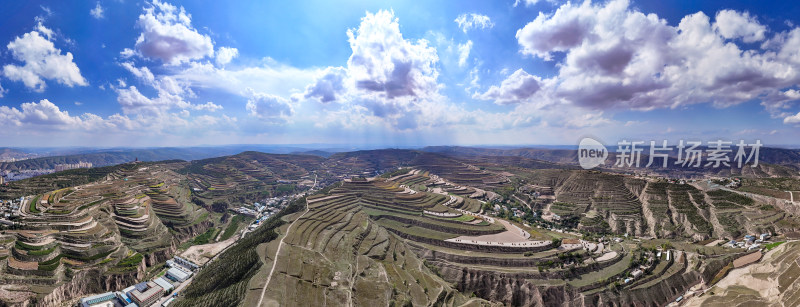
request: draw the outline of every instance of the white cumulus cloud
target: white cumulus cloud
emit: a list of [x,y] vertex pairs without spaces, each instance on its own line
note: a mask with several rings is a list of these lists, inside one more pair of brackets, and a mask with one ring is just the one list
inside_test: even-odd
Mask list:
[[493,100],[499,104],[507,104],[523,102],[540,90],[541,86],[541,78],[529,74],[520,68],[502,82],[500,86],[491,86],[485,93],[473,95],[473,98],[485,100]]
[[176,104],[181,99],[171,100],[176,97],[171,97],[166,95],[151,99],[142,94],[135,86],[130,86],[131,87],[117,89],[117,100],[125,114],[139,114],[156,115],[162,113]]
[[100,19],[104,17],[104,10],[99,1],[96,4],[95,8],[91,9],[90,11],[90,15],[95,18],[98,19]]
[[250,115],[258,118],[272,124],[277,123],[283,123],[287,121],[290,116],[294,114],[294,110],[291,105],[289,100],[281,97],[265,93],[256,92],[251,89],[248,89],[248,94],[251,98],[247,100],[246,108]]
[[354,79],[357,88],[369,93],[374,93],[388,99],[406,96],[425,96],[437,90],[438,71],[434,65],[439,61],[435,48],[429,46],[427,41],[423,39],[414,42],[405,39],[400,31],[398,21],[394,16],[393,12],[383,10],[373,14],[368,12],[362,21],[358,29],[349,29],[347,33],[351,48],[353,52],[348,61],[348,72],[350,77]]
[[596,11],[590,2],[586,1],[581,5],[577,6],[569,2],[557,9],[555,13],[551,15],[547,15],[541,12],[534,20],[521,29],[517,31],[516,37],[523,48],[523,53],[537,56],[549,60],[551,52],[561,51],[565,51],[577,46],[589,35],[591,30],[595,26]]
[[800,112],[794,115],[785,117],[783,121],[786,124],[800,124]]
[[[183,7],[178,8],[168,3],[154,0],[151,6],[145,8],[144,13],[140,15],[136,24],[142,31],[136,42],[135,46],[139,53],[145,57],[159,59],[166,64],[179,64],[189,61],[213,56],[214,52],[213,44],[209,36],[198,33],[191,24],[191,17]],[[122,55],[130,54],[130,51],[125,50]]]
[[756,18],[752,17],[746,12],[741,13],[731,10],[722,10],[717,13],[713,27],[721,36],[727,39],[732,39],[741,38],[745,43],[750,43],[764,40],[767,30],[766,26],[760,24]]
[[217,64],[221,66],[230,63],[234,58],[238,56],[238,50],[237,48],[227,47],[222,47],[217,50],[217,52],[215,60]]
[[315,98],[324,103],[335,101],[339,97],[346,92],[345,81],[347,77],[347,70],[341,67],[329,67],[323,71],[321,75],[311,84],[307,86],[303,95],[306,98]]
[[3,68],[3,75],[10,80],[23,82],[26,87],[41,93],[46,87],[45,79],[54,80],[69,87],[89,85],[82,75],[78,67],[73,61],[73,55],[69,52],[62,54],[61,50],[56,48],[51,39],[53,35],[51,30],[39,23],[36,30],[26,33],[10,42],[7,47],[14,59],[23,62],[23,65],[6,64]]
[[[626,0],[614,0],[604,3],[582,2],[582,4],[566,3],[550,14],[541,13],[516,33],[521,53],[551,61],[556,53],[562,56],[556,66],[558,74],[543,86],[550,101],[575,105],[593,109],[633,109],[646,110],[700,103],[711,103],[720,108],[765,97],[779,96],[779,92],[800,83],[800,29],[777,33],[763,43],[761,48],[751,49],[737,44],[740,39],[744,43],[765,40],[769,32],[749,14],[723,10],[713,19],[701,12],[684,16],[677,25],[672,25],[655,14],[646,14],[639,11]],[[773,113],[774,118],[782,113]],[[777,108],[767,107],[770,111]]]
[[211,112],[214,112],[223,109],[223,107],[214,103],[209,101],[204,104],[200,104],[194,105],[193,104],[192,109],[197,110],[203,110]]
[[154,74],[146,67],[140,67],[142,68],[137,67],[131,62],[124,62],[120,64],[120,65],[133,74],[133,75],[149,84],[153,84],[155,80]]
[[72,125],[80,123],[80,118],[71,116],[67,111],[61,111],[58,106],[46,99],[37,102],[22,103],[20,109],[4,106],[0,106],[0,116],[4,121],[8,121],[17,125],[27,124],[52,126],[65,125]]
[[457,17],[454,21],[458,24],[459,28],[465,33],[472,29],[488,29],[493,28],[494,24],[488,16],[474,13],[468,14],[462,14]]

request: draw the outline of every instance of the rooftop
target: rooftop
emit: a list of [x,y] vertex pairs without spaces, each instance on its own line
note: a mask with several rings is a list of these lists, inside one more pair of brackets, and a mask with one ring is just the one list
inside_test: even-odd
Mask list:
[[153,282],[147,282],[148,289],[142,293],[138,289],[133,291],[128,294],[136,300],[142,302],[146,301],[156,295],[160,295],[164,289],[157,284]]
[[179,279],[185,279],[189,277],[189,274],[185,272],[182,270],[175,268],[170,268],[169,270],[168,268],[167,274],[171,275]]

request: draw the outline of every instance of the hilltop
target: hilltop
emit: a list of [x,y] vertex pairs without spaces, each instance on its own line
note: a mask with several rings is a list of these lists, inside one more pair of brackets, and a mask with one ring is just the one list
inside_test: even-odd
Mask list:
[[[758,176],[727,176],[691,181],[578,168],[570,163],[561,163],[516,155],[484,155],[441,153],[402,149],[383,149],[333,153],[327,157],[310,154],[276,154],[248,151],[233,155],[189,161],[177,160],[129,163],[95,168],[64,171],[13,182],[0,188],[1,199],[17,199],[18,214],[0,234],[6,252],[0,262],[5,288],[0,288],[0,299],[9,304],[57,305],[77,296],[116,290],[160,274],[164,261],[194,246],[206,248],[227,242],[213,254],[192,256],[208,262],[178,297],[177,306],[266,305],[388,305],[541,305],[544,301],[575,306],[622,304],[640,301],[662,306],[694,287],[714,285],[736,259],[749,253],[744,247],[722,245],[750,234],[771,234],[780,238],[791,237],[800,230],[797,207],[790,201],[800,197],[784,191],[800,191],[800,179],[791,175],[790,166],[764,164]],[[262,217],[259,212],[256,202],[273,204],[273,212]],[[789,176],[766,172],[771,168],[784,170]],[[725,186],[735,180],[738,186]]]

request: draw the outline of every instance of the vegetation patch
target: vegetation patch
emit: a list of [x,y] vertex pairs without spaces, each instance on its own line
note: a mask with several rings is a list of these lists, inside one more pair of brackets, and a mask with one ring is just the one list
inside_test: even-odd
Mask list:
[[94,201],[85,205],[79,207],[79,210],[83,210],[89,208],[98,204],[101,202],[102,202],[103,199],[99,199],[101,200]]
[[256,251],[256,247],[260,244],[274,240],[279,236],[274,230],[285,222],[281,218],[286,215],[302,210],[305,204],[305,199],[299,199],[277,214],[265,221],[263,225],[219,255],[218,259],[207,264],[205,268],[198,273],[191,284],[183,292],[183,297],[174,303],[176,307],[200,306],[238,306],[244,298],[248,282],[259,269],[262,264]]
[[115,267],[115,269],[123,271],[127,271],[136,269],[142,262],[145,256],[135,251],[133,254],[120,261]]
[[220,242],[226,240],[234,235],[238,229],[239,225],[244,219],[244,217],[240,215],[235,215],[231,220],[226,228],[222,234],[220,238]]
[[754,200],[746,196],[737,193],[724,190],[713,190],[706,193],[711,197],[715,199],[722,200],[733,203],[746,206],[750,206],[754,204]]
[[30,202],[29,207],[29,211],[32,213],[40,213],[41,211],[37,209],[37,203],[39,202],[40,196],[41,195],[38,195]]
[[59,266],[61,262],[60,261],[63,256],[64,255],[58,255],[52,259],[42,262],[38,263],[38,270],[45,271],[51,271],[55,270]]
[[764,247],[766,251],[768,251],[786,242],[784,241],[778,241],[780,242],[775,242],[766,244]]
[[210,243],[213,237],[216,232],[216,228],[209,228],[206,232],[200,235],[196,236],[193,240],[193,244],[196,245],[201,245]]

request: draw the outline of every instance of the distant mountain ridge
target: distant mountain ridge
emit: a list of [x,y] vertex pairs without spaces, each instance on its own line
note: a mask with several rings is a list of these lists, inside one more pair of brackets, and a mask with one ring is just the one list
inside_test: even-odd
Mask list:
[[[577,164],[578,160],[577,154],[577,150],[571,149],[518,148],[512,149],[503,149],[449,146],[429,146],[421,149],[422,151],[431,152],[455,156],[514,156],[541,160],[558,163]],[[796,169],[800,169],[800,149],[791,149],[768,147],[761,147],[759,153],[759,162],[788,166]],[[678,152],[673,145],[673,151],[669,156],[676,157]],[[613,156],[615,152],[615,148],[609,148],[609,153]],[[645,147],[643,154],[643,158],[647,153],[650,147]],[[735,154],[735,146],[731,155]]]
[[[89,149],[90,148],[54,150],[39,154],[58,153],[68,153],[44,156],[12,162],[0,162],[0,171],[5,170],[20,171],[18,170],[52,169],[58,164],[89,162],[95,167],[112,165],[129,162],[136,160],[142,161],[183,160],[188,161],[233,155],[248,151],[256,151],[277,154],[302,154],[328,157],[334,152],[319,150],[310,150],[306,148],[262,145],[238,145],[234,146],[188,147],[137,148]],[[13,152],[19,155],[30,154],[34,151],[21,149],[3,148],[0,152],[0,158],[4,152]]]
[[[418,154],[426,152],[473,160],[479,157],[483,161],[504,164],[521,163],[543,167],[548,163],[577,166],[577,150],[556,148],[503,148],[444,146],[429,146],[418,150],[404,149],[381,149],[350,151],[344,151],[315,149],[311,150],[293,147],[244,145],[238,146],[204,147],[178,147],[127,149],[122,148],[93,151],[89,149],[81,149],[87,152],[65,155],[41,157],[12,162],[0,162],[0,171],[4,170],[17,171],[21,170],[52,169],[58,164],[88,162],[97,167],[120,164],[136,160],[143,161],[181,160],[190,161],[233,155],[249,151],[254,151],[275,154],[310,155],[324,158],[330,161],[336,161],[340,164],[355,159],[372,165],[373,170],[385,168],[390,165],[403,165],[414,159]],[[800,169],[800,149],[790,149],[761,147],[758,162],[782,166],[796,171]],[[0,148],[0,157],[5,153],[18,154],[26,152],[10,148]],[[610,167],[616,157],[615,149],[609,149],[610,154],[606,166]],[[646,165],[648,149],[644,149],[642,159]],[[676,151],[671,154],[671,161],[675,161]],[[523,158],[525,160],[511,159],[509,157]]]

